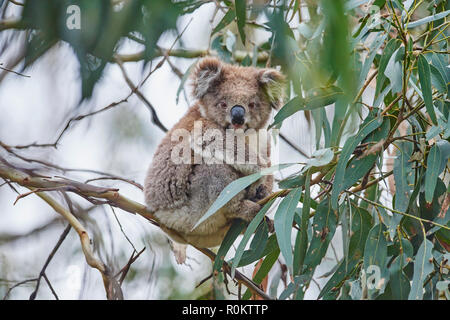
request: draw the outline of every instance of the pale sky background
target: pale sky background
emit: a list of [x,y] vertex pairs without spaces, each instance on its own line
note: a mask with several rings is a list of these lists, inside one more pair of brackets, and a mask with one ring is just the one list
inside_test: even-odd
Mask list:
[[[130,91],[117,65],[109,64],[91,99],[67,117],[67,113],[75,107],[80,91],[78,64],[70,47],[63,43],[54,48],[24,73],[31,78],[8,74],[0,84],[0,140],[9,145],[53,142],[70,117],[102,108],[127,96]],[[63,167],[95,169],[113,173],[142,183],[156,146],[164,134],[151,123],[148,110],[136,96],[131,96],[127,102],[108,111],[74,124],[72,129],[61,140],[58,149],[33,149],[22,154],[53,162]],[[136,270],[135,280],[123,285],[125,299],[165,299],[175,286],[183,295],[191,292],[197,284],[211,273],[211,264],[208,258],[189,247],[187,265],[177,265],[168,247],[165,234],[139,217],[114,209],[126,233],[138,250],[146,246],[146,251],[133,265]],[[73,229],[47,269],[47,274],[61,299],[105,299],[100,273],[88,267],[81,252],[78,238]],[[36,277],[66,224],[59,223],[41,235],[0,245],[0,278],[6,273],[8,280],[19,281]],[[24,234],[57,217],[56,213],[38,197],[31,195],[12,205],[17,195],[8,187],[0,187],[0,234]],[[162,123],[169,128],[181,118],[189,107],[182,93],[177,105],[176,96],[180,80],[170,69],[167,63],[147,80],[141,90],[154,106]],[[103,240],[102,259],[108,257],[118,270],[126,263],[133,249],[124,237],[109,207],[103,206],[89,213],[87,224],[92,240]],[[181,39],[186,48],[207,49],[211,29],[210,20],[214,10],[214,4],[206,4],[192,14],[181,17],[177,24],[180,32],[192,18],[192,21]],[[298,113],[283,124],[282,132],[310,154],[314,151],[314,128],[308,126],[302,114]],[[130,185],[116,181],[97,181],[96,185],[119,187],[121,193],[143,204],[143,195],[140,190]],[[142,62],[125,64],[129,76],[136,85],[148,72],[148,68],[142,73]],[[280,147],[280,162],[306,161],[282,141]],[[12,290],[11,299],[27,299],[36,285],[32,283]],[[329,271],[335,260],[330,249],[322,263],[317,269],[317,276]],[[0,62],[6,63],[17,51],[13,44],[0,53]],[[171,62],[184,72],[195,60],[171,58]],[[52,294],[43,280],[37,299],[53,299]],[[140,45],[127,40],[121,53],[133,53],[140,50]],[[159,41],[160,47],[169,48],[175,38],[175,34],[165,34]],[[83,181],[94,175],[68,172],[67,177]],[[314,299],[319,292],[313,282],[305,298]],[[342,258],[339,228],[334,241],[339,258]],[[256,35],[258,43],[269,37],[269,33],[260,32]],[[70,193],[71,198],[88,208],[89,203]],[[5,283],[0,279],[0,298],[6,293]],[[249,276],[253,273],[251,265],[241,270]],[[94,232],[89,219],[98,223],[98,233]],[[198,293],[205,292],[210,285],[209,280]],[[317,279],[321,287],[329,278]],[[175,270],[176,274],[169,282],[171,270]],[[59,195],[52,193],[60,202],[65,203]],[[10,11],[7,16],[13,17],[14,13]],[[220,19],[218,14],[213,25]],[[277,272],[277,266],[270,276]],[[87,286],[82,286],[84,278]],[[0,155],[6,156],[2,149]],[[153,66],[160,60],[155,59]]]

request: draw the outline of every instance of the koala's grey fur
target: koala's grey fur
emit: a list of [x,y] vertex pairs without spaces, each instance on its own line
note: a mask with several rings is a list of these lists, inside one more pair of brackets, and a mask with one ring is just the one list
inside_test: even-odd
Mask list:
[[163,229],[177,242],[188,243],[201,247],[212,247],[220,244],[233,219],[238,218],[250,221],[260,209],[258,200],[268,195],[272,191],[273,180],[272,176],[265,176],[248,188],[242,191],[216,213],[193,230],[194,226],[228,184],[240,177],[259,171],[270,164],[217,164],[176,164],[171,159],[173,148],[180,141],[172,141],[172,133],[178,129],[185,129],[191,132],[194,126],[194,121],[202,121],[204,129],[216,129],[225,134],[225,130],[231,127],[230,110],[234,105],[242,105],[246,111],[244,129],[266,129],[272,107],[279,108],[282,102],[284,76],[276,70],[235,66],[223,63],[216,58],[204,58],[198,64],[192,76],[193,94],[197,101],[182,118],[167,134],[158,147],[148,171],[144,186],[145,199],[149,209],[154,212]]

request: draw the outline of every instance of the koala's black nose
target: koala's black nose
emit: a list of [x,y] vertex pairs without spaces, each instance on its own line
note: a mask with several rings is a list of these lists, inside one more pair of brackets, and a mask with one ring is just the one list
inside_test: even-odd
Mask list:
[[232,124],[237,125],[242,125],[244,124],[245,108],[239,105],[235,105],[231,110],[231,120]]

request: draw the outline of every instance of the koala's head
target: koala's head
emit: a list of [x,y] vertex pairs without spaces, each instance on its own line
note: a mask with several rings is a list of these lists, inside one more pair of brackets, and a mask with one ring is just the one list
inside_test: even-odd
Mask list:
[[204,58],[198,63],[192,76],[193,90],[194,97],[199,100],[200,111],[203,117],[214,121],[225,128],[252,128],[257,129],[262,128],[267,124],[272,108],[279,109],[282,105],[284,90],[284,76],[278,71],[274,69],[236,66],[224,63],[215,58]]

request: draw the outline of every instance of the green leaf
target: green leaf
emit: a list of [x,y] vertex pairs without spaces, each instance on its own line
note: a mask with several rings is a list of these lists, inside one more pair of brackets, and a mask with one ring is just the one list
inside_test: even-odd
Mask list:
[[318,52],[318,62],[324,71],[336,74],[339,78],[339,84],[344,90],[344,95],[348,98],[353,96],[355,89],[355,75],[353,71],[353,65],[350,54],[352,50],[349,39],[350,34],[349,27],[349,18],[344,8],[344,1],[322,1],[320,6],[323,19],[326,23],[322,39],[321,48]]
[[412,281],[411,290],[408,296],[408,300],[421,300],[423,297],[423,290],[424,282],[429,274],[434,270],[433,265],[432,258],[433,260],[432,251],[433,243],[425,238],[420,247],[416,255],[414,265],[414,272]]
[[301,274],[303,271],[303,266],[308,244],[308,235],[307,231],[309,227],[310,211],[310,204],[311,200],[310,195],[310,170],[308,170],[306,175],[305,194],[304,199],[303,206],[301,210],[301,219],[300,230],[297,234],[294,251],[294,274]]
[[[390,267],[390,285],[393,298],[397,300],[407,300],[410,289],[410,283],[408,278],[403,271],[403,270],[408,263],[408,259],[410,259],[412,255],[412,245],[407,239],[401,238],[403,251],[395,258]],[[408,248],[410,248],[410,252],[407,252]]]
[[356,8],[365,3],[369,2],[369,0],[350,0],[345,3],[345,10],[351,10]]
[[362,125],[357,135],[350,138],[345,143],[340,155],[336,169],[336,173],[332,191],[331,202],[333,209],[337,209],[338,198],[341,191],[344,190],[344,181],[346,168],[349,159],[351,155],[355,149],[366,136],[374,130],[378,128],[382,123],[382,119],[377,117],[373,118],[369,118]]
[[337,216],[331,207],[330,200],[327,198],[319,204],[313,219],[313,236],[308,249],[305,260],[306,271],[309,276],[312,276],[316,267],[325,255],[329,244],[335,232],[337,224]]
[[395,199],[395,209],[402,212],[406,212],[409,204],[410,190],[408,181],[408,177],[412,172],[412,168],[413,162],[409,162],[412,152],[412,144],[408,142],[402,142],[398,144],[399,148],[397,152],[397,156],[394,162],[394,177],[396,190]]
[[231,269],[231,277],[234,278],[235,270],[238,265],[241,258],[243,254],[245,248],[251,236],[255,231],[263,219],[266,213],[276,199],[272,199],[264,205],[258,213],[253,219],[248,226],[243,236],[243,237],[236,250],[235,256],[234,256]]
[[246,225],[244,221],[236,219],[233,223],[225,236],[217,253],[214,263],[213,267],[213,271],[220,271],[227,253],[234,242],[244,229]]
[[323,288],[319,295],[319,299],[328,294],[332,288],[336,287],[340,283],[354,271],[354,269],[358,264],[363,256],[366,241],[371,225],[371,215],[364,209],[354,207],[352,218],[352,227],[351,225],[352,235],[349,244],[349,254],[340,264],[332,276]]
[[295,276],[294,278],[294,282],[290,282],[286,288],[280,295],[278,299],[279,300],[283,300],[287,299],[290,295],[302,288],[307,284],[308,278],[307,276],[303,275],[299,276]]
[[[358,89],[361,89],[366,79],[373,62],[374,59],[379,49],[383,44],[387,37],[387,35],[382,32],[379,32],[376,39],[374,40],[369,49],[370,49],[370,54],[365,60],[359,76],[359,84]],[[365,16],[369,18],[369,15]]]
[[443,93],[447,93],[447,85],[442,74],[441,73],[434,65],[430,64],[431,78],[432,85],[440,92]]
[[437,124],[436,114],[435,114],[432,97],[430,67],[425,57],[421,53],[418,58],[418,66],[419,80],[426,108],[429,115],[434,124]]
[[239,33],[241,37],[242,42],[245,46],[245,38],[246,40],[245,32],[244,28],[246,23],[246,0],[235,0],[236,12],[237,22]]
[[384,235],[385,227],[383,224],[377,224],[370,230],[366,242],[364,252],[364,268],[367,269],[371,265],[376,265],[381,268],[384,268],[387,255],[387,243]]
[[[22,8],[20,23],[22,27],[27,28],[29,35],[24,40],[26,44],[25,66],[39,59],[54,45],[63,41],[71,47],[78,61],[81,90],[79,103],[91,96],[93,91],[103,74],[107,63],[111,61],[118,48],[130,34],[139,34],[139,41],[143,46],[143,53],[142,58],[144,65],[154,58],[157,41],[164,32],[175,29],[178,17],[204,4],[203,3],[188,1],[171,1],[163,0],[141,1],[128,1],[119,6],[113,4],[109,1],[50,1],[26,0]],[[69,30],[66,24],[66,19],[71,19],[67,12],[68,6],[73,2],[78,6],[82,15],[79,29]]]
[[441,165],[441,154],[440,149],[435,143],[431,149],[428,155],[427,162],[427,169],[425,173],[425,198],[427,203],[431,203],[433,199],[434,192],[436,185],[439,172]]
[[[387,278],[389,274],[386,269],[387,249],[387,242],[383,233],[387,230],[384,224],[376,224],[369,232],[366,242],[364,252],[364,259],[363,263],[365,272],[369,274],[374,272],[375,278],[374,289],[368,289],[369,298],[375,298],[379,294],[383,293],[384,289],[387,284]],[[379,278],[376,276],[379,275]]]
[[385,48],[381,57],[379,65],[377,78],[376,85],[375,95],[374,99],[376,99],[381,91],[383,86],[386,79],[385,72],[387,66],[393,53],[400,47],[401,43],[401,41],[397,39],[391,39],[387,44]]
[[221,30],[229,24],[235,19],[236,15],[235,11],[231,9],[230,8],[221,20],[213,30],[211,34],[211,36]]
[[[272,252],[266,257],[255,275],[253,279],[254,283],[261,284],[262,280],[266,277],[273,266],[277,260],[280,253],[279,249],[278,249]],[[251,293],[249,289],[247,289],[247,290],[242,298],[243,300],[247,300],[251,298]]]
[[197,63],[198,62],[194,62],[187,70],[184,74],[180,82],[180,84],[177,90],[176,97],[176,104],[178,104],[179,100],[180,93],[184,90],[184,86],[191,73],[191,72]]
[[297,96],[292,99],[283,106],[277,113],[274,118],[274,122],[268,127],[270,128],[280,123],[285,119],[289,117],[299,111],[304,107],[304,99],[301,97]]
[[306,170],[307,168],[314,167],[320,167],[326,165],[331,162],[334,156],[334,153],[331,148],[326,148],[324,149],[316,150],[312,155],[310,159],[307,160],[306,165],[303,170]]
[[301,174],[295,174],[282,180],[278,183],[279,188],[284,189],[288,189],[302,187],[304,184],[306,180],[306,178],[304,174],[303,173]]
[[225,62],[230,63],[232,62],[232,56],[231,52],[228,51],[226,47],[223,43],[224,41],[224,36],[222,35],[218,35],[220,36],[215,37],[211,43],[211,48],[216,51],[219,58]]
[[310,89],[306,94],[305,106],[304,110],[311,110],[323,107],[332,104],[344,93],[342,89],[336,86],[330,86],[326,87],[323,87]]
[[[378,150],[375,154],[370,154],[361,158],[355,157],[351,160],[346,169],[344,181],[344,190],[350,187],[367,173],[374,165],[379,155],[382,150]],[[390,123],[389,119],[385,119],[382,124],[381,127],[375,130],[366,137],[363,141],[363,143],[370,143],[369,148],[382,140],[386,139],[390,129]]]
[[296,188],[291,191],[281,202],[274,216],[274,225],[277,237],[278,242],[281,252],[285,258],[286,264],[291,272],[292,274],[293,266],[293,257],[291,239],[292,228],[292,224],[294,219],[295,210],[299,201],[301,195],[302,189],[300,188]]
[[257,173],[246,176],[233,181],[224,188],[215,201],[204,215],[198,221],[193,228],[194,229],[224,206],[227,203],[235,196],[240,192],[250,185],[255,182],[263,176],[270,174],[278,170],[281,170],[294,164],[283,164],[277,165],[264,169]]
[[310,110],[323,107],[331,104],[335,102],[343,93],[342,89],[335,86],[328,86],[330,87],[318,88],[312,89],[308,91],[306,99],[301,98],[303,97],[298,96],[292,99],[283,106],[277,113],[274,118],[274,122],[269,126],[269,128],[284,122],[282,121],[299,111]]
[[431,59],[433,66],[434,66],[438,69],[440,73],[444,78],[444,80],[447,85],[447,90],[450,83],[450,71],[448,67],[447,56],[442,54],[433,53]]
[[449,14],[450,14],[450,10],[449,10],[436,14],[417,20],[408,24],[407,27],[409,29],[414,28],[421,25],[434,21],[441,19],[445,17]]
[[[243,255],[238,263],[237,267],[240,267],[248,265],[260,259],[269,254],[275,250],[279,250],[279,249],[275,233],[269,237],[266,245],[265,246],[264,250],[261,254],[257,255],[257,250],[252,250],[252,249],[244,251]],[[231,259],[231,264],[233,260],[234,259]]]
[[251,252],[253,256],[258,257],[262,255],[266,247],[268,240],[269,235],[269,231],[268,226],[266,220],[263,220],[259,225],[256,231],[251,243],[250,242],[249,250],[247,250]]
[[393,93],[397,93],[401,92],[402,88],[402,75],[403,77],[401,58],[404,53],[404,47],[399,47],[391,56],[384,72],[385,76],[390,79],[389,80],[391,84],[391,89]]
[[353,207],[352,224],[351,231],[352,229],[352,235],[350,239],[349,246],[348,255],[350,259],[355,259],[359,260],[363,256],[365,248],[367,238],[372,224],[372,219],[368,211],[362,208],[356,206]]

